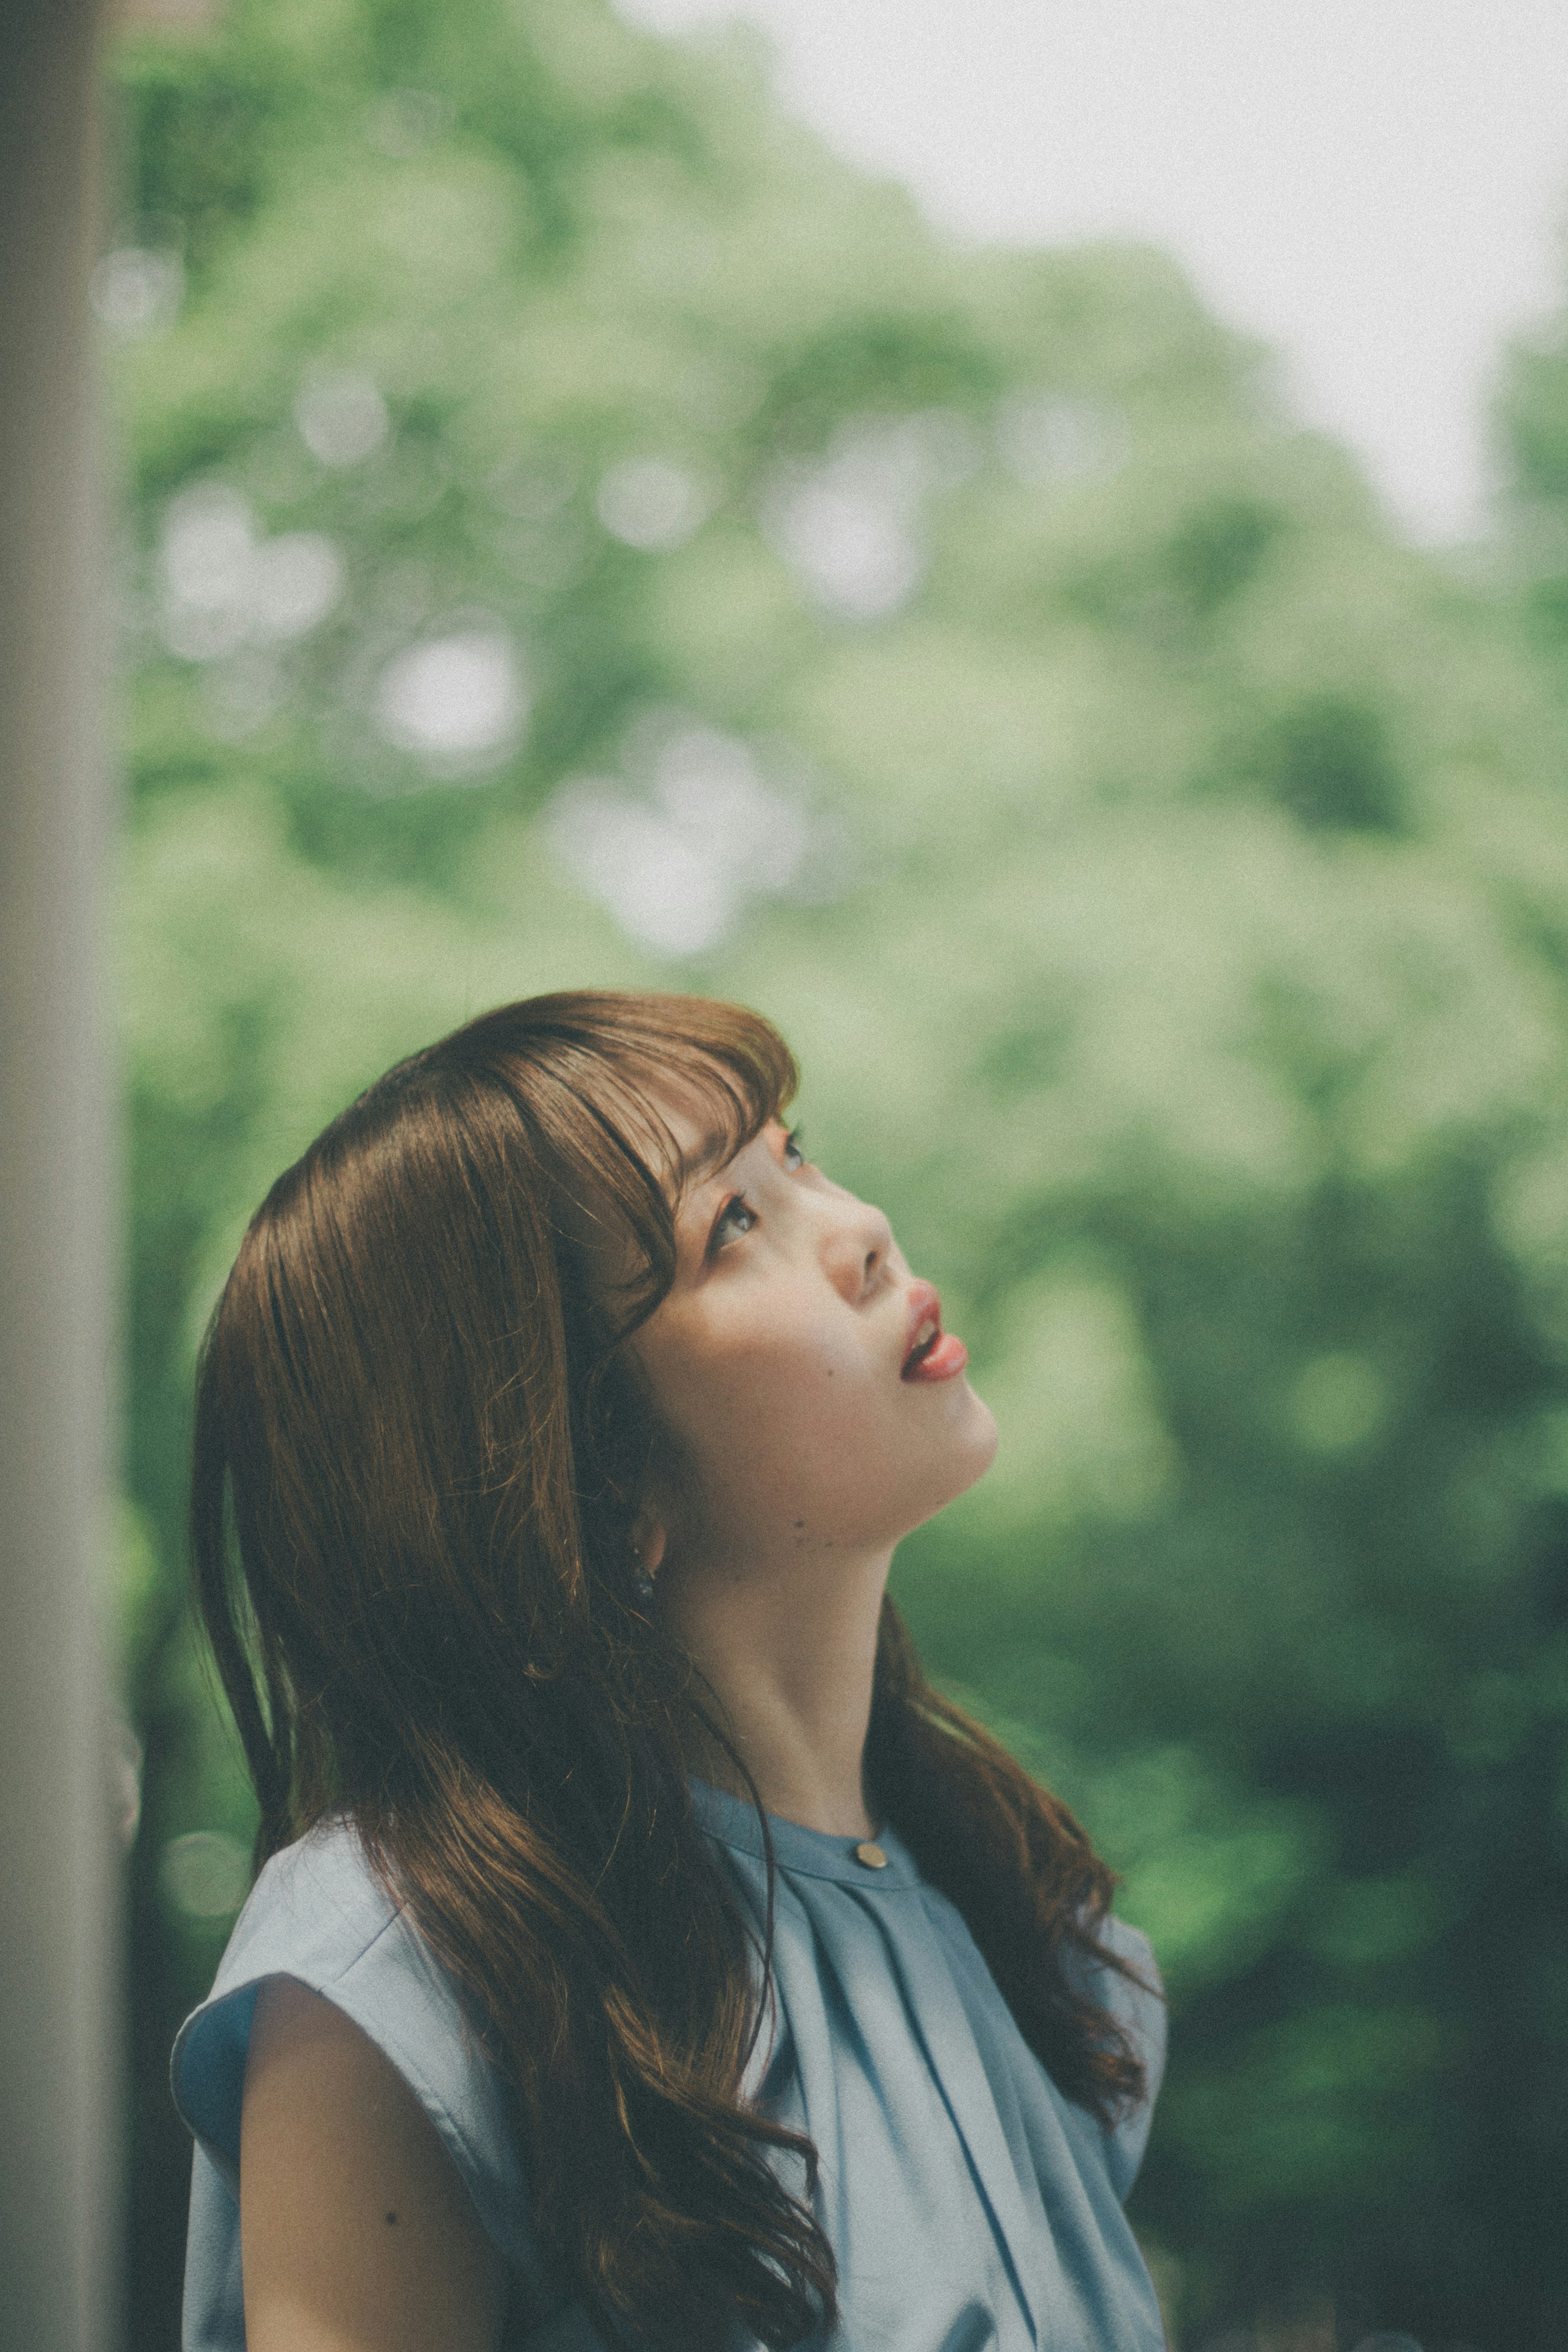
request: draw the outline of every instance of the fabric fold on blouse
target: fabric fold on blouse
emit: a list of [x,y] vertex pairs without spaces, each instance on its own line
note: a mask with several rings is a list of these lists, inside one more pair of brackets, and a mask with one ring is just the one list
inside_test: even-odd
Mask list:
[[[959,1914],[921,1874],[901,1838],[879,1832],[880,1869],[860,1861],[856,1843],[769,1819],[775,1863],[773,2038],[755,2065],[756,2084],[774,2118],[810,2137],[821,2159],[815,2208],[838,2256],[845,2343],[858,2352],[1157,2352],[1166,2341],[1152,2282],[1121,2205],[1141,2158],[1165,2055],[1164,2007],[1147,1940],[1123,1922],[1107,1920],[1103,1938],[1144,1976],[1148,1990],[1105,1969],[1092,1991],[1129,2031],[1148,2074],[1148,2098],[1110,2134],[1060,2093],[1020,2034]],[[767,1889],[760,1823],[750,1806],[706,1785],[696,1792],[703,1823],[724,1849],[761,1935]]]

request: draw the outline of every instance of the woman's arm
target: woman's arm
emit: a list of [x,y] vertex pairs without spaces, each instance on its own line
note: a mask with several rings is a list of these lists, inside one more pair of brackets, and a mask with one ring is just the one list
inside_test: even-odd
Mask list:
[[504,2314],[507,2281],[500,2256],[485,2233],[457,2168],[413,2094],[389,2061],[340,2010],[289,1979],[265,1983],[257,2000],[246,2069],[241,2139],[241,2239],[247,2352],[495,2352]]

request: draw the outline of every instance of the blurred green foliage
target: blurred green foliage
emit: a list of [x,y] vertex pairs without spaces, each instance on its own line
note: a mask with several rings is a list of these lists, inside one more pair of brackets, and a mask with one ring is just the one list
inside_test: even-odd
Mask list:
[[[1560,658],[1568,641],[1568,362],[1560,344],[1519,352],[1506,400],[1520,477],[1508,562],[1484,587],[1397,543],[1345,456],[1282,413],[1263,355],[1207,319],[1173,268],[1145,250],[960,255],[779,116],[749,42],[663,46],[586,0],[235,0],[207,34],[123,40],[116,61],[126,215],[112,387],[133,477],[120,572],[131,771],[120,989],[132,1120],[128,1496],[119,1537],[122,1655],[147,1772],[133,1873],[136,2345],[172,2343],[186,2154],[163,2089],[168,2043],[226,1935],[249,1805],[183,1604],[183,1493],[193,1347],[250,1208],[316,1128],[388,1060],[502,996],[578,982],[687,984],[758,1003],[800,1050],[812,1151],[887,1207],[915,1263],[940,1282],[1005,1437],[992,1477],[904,1549],[895,1580],[931,1664],[1082,1811],[1168,1972],[1175,2056],[1136,2208],[1183,2343],[1333,2301],[1345,2346],[1373,2325],[1500,2352],[1558,2345],[1568,2324],[1568,2243],[1557,2223],[1568,2096],[1568,857]],[[637,914],[664,856],[685,928]]]

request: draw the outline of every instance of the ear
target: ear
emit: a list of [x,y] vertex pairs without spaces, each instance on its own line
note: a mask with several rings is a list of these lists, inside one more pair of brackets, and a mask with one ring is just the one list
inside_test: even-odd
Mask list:
[[633,1523],[631,1540],[644,1573],[651,1578],[656,1574],[664,1558],[667,1543],[667,1530],[662,1516],[653,1504],[645,1504]]

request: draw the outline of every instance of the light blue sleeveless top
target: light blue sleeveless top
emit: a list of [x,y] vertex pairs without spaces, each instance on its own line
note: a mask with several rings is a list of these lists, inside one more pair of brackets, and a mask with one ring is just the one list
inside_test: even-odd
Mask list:
[[[883,1869],[862,1863],[853,1842],[773,1819],[776,1876],[773,2019],[746,2088],[815,2144],[821,2162],[815,2210],[839,2260],[841,2318],[831,2352],[1157,2352],[1166,2343],[1153,2286],[1122,2208],[1148,2135],[1147,2101],[1109,2134],[1061,2094],[1023,2041],[959,1913],[925,1881],[898,1837],[883,1834]],[[172,2053],[174,2099],[196,2139],[185,2282],[183,2352],[244,2352],[237,2168],[246,2049],[259,1984],[285,1974],[333,2002],[361,2027],[406,2079],[452,2155],[514,2283],[505,2343],[532,2352],[604,2352],[603,2340],[542,2265],[506,2098],[445,1975],[371,1872],[351,1826],[333,1821],[268,1862],[235,1926],[210,1997],[184,2023]],[[1104,1969],[1093,1991],[1129,2027],[1155,2091],[1164,2060],[1164,2011],[1146,1941],[1121,1921],[1107,1921],[1103,1939],[1149,1979],[1148,1992]],[[760,1927],[766,1891],[761,1834],[756,1813],[737,1800],[696,1783],[703,1822]]]

